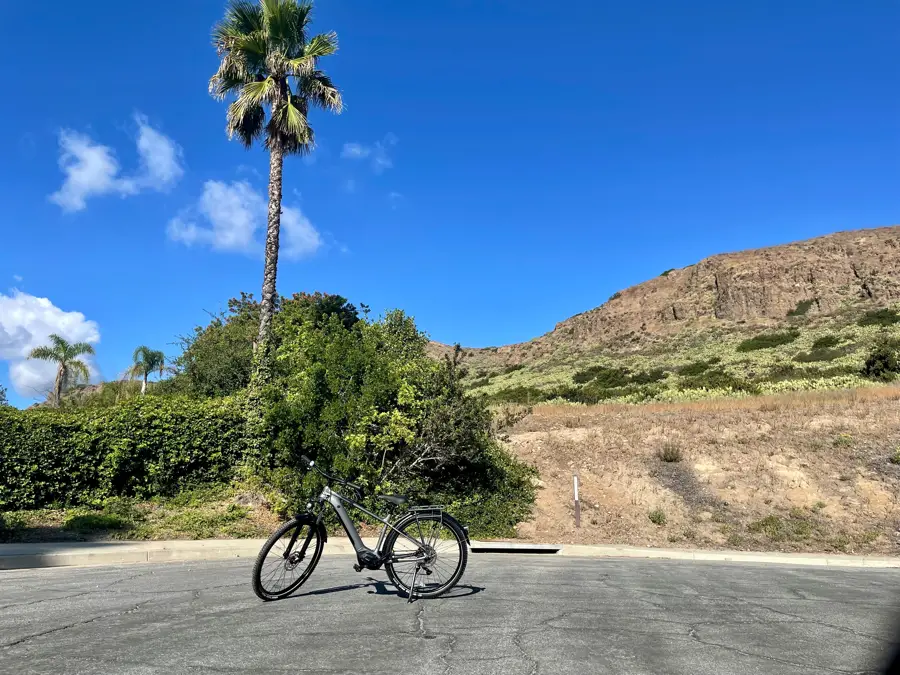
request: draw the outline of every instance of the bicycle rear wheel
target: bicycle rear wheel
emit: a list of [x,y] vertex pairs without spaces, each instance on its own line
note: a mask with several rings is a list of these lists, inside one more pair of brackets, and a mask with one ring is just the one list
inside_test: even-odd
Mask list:
[[253,589],[257,596],[264,600],[274,600],[287,597],[303,584],[313,572],[320,558],[324,544],[319,527],[315,521],[294,518],[283,525],[273,533],[263,546],[254,564],[252,583]]
[[450,590],[461,578],[466,568],[468,552],[464,533],[454,521],[447,519],[439,512],[425,512],[416,514],[408,520],[398,523],[397,531],[391,530],[385,543],[386,558],[384,568],[391,582],[404,594],[422,598],[436,598]]

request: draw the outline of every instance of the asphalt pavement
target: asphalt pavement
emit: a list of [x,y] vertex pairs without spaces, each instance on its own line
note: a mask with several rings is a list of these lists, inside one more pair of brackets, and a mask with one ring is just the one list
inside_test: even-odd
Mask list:
[[488,554],[471,556],[468,572],[450,597],[407,604],[379,572],[354,573],[350,556],[325,557],[305,587],[289,599],[264,604],[249,589],[251,561],[139,564],[99,567],[0,571],[0,673],[104,674],[208,673],[499,674],[590,673],[676,675],[876,673],[896,638],[894,619],[900,593],[900,579],[894,569],[836,569],[676,561],[595,559]]

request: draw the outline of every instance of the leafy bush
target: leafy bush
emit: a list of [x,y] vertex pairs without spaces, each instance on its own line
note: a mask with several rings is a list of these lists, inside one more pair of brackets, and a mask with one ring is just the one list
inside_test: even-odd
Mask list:
[[[391,312],[378,321],[360,320],[342,298],[317,294],[281,299],[275,325],[276,356],[270,385],[262,391],[265,414],[263,444],[247,444],[243,395],[220,398],[149,396],[110,407],[69,411],[0,409],[0,510],[33,508],[50,505],[89,505],[112,496],[148,497],[174,495],[189,487],[228,482],[236,473],[253,478],[279,495],[279,508],[299,508],[318,486],[318,475],[303,471],[299,456],[306,454],[334,473],[358,483],[369,492],[405,492],[416,503],[444,503],[480,536],[507,535],[529,513],[534,503],[533,470],[504,451],[496,440],[494,422],[484,397],[467,395],[462,384],[461,349],[440,363],[426,356],[427,339],[403,312]],[[240,331],[218,317],[187,346],[191,353],[178,377],[192,396],[210,395],[239,385],[236,354]],[[235,508],[225,513],[197,514],[197,522],[177,524],[180,530],[216,533],[223,520],[242,518]],[[86,529],[102,526],[93,511],[71,527]],[[253,303],[244,295],[233,316],[251,311]],[[215,361],[215,345],[220,345],[224,365]],[[374,495],[366,503],[376,508]]]
[[618,299],[621,297],[621,293],[622,292],[618,291],[611,295],[607,302],[610,302]]
[[830,361],[837,359],[844,355],[843,350],[826,348],[815,348],[808,352],[801,352],[796,355],[793,360],[799,362],[804,363]]
[[524,368],[524,364],[514,364],[507,366],[502,370],[503,374],[509,374],[515,372]]
[[3,408],[0,413],[0,509],[18,509],[77,504],[97,496],[174,494],[187,485],[228,479],[243,450],[243,419],[239,403],[230,399],[203,402],[149,397],[112,407],[70,412],[43,409],[27,411]]
[[873,310],[867,312],[858,320],[857,324],[862,327],[871,326],[877,326],[886,327],[891,326],[900,322],[900,316],[896,310],[888,308]]
[[634,384],[650,384],[658,382],[666,378],[668,374],[665,370],[659,368],[648,371],[643,371],[633,374],[630,379]]
[[680,390],[691,389],[723,389],[754,394],[759,393],[759,387],[753,383],[732,374],[720,368],[713,370],[709,370],[697,376],[683,378],[679,386]]
[[648,519],[654,524],[658,526],[662,526],[666,524],[667,518],[664,510],[660,508],[652,509],[648,514]]
[[531,404],[541,402],[547,399],[547,394],[542,390],[532,387],[522,386],[518,386],[499,390],[490,397],[493,402],[504,403]]
[[802,316],[806,315],[809,310],[816,301],[816,299],[807,299],[805,300],[799,301],[794,309],[787,312],[787,316],[792,317]]
[[678,373],[685,376],[695,376],[700,375],[705,372],[714,365],[718,364],[721,360],[718,356],[710,359],[693,362],[685,365],[678,368]]
[[658,456],[661,461],[668,463],[674,463],[682,461],[683,455],[680,446],[674,443],[666,443],[658,450]]
[[7,400],[7,393],[5,387],[0,383],[0,407],[6,406],[8,405]]
[[675,271],[675,268],[671,268],[669,269],[664,271],[659,275],[662,277],[667,277],[671,272]]
[[740,343],[737,348],[737,352],[747,352],[773,348],[793,342],[799,337],[799,331],[792,330],[782,332],[761,334],[745,340]]
[[626,386],[631,381],[628,369],[597,365],[576,372],[573,376],[573,382],[577,384],[582,384],[590,382],[601,388],[612,388]]
[[867,356],[862,371],[862,375],[870,379],[887,382],[893,380],[900,372],[900,358],[898,358],[898,348],[895,341],[884,337],[877,341]]
[[826,349],[836,347],[841,341],[840,337],[833,335],[826,335],[814,341],[811,347],[813,351],[821,349]]

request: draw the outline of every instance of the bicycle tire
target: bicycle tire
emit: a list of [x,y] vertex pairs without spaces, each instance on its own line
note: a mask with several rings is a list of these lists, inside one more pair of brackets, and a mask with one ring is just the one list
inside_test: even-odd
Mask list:
[[[422,573],[417,578],[414,574],[416,589],[412,589],[412,582],[405,581],[405,577],[410,576],[408,572],[399,574],[393,559],[397,542],[401,539],[399,533],[392,529],[386,539],[384,549],[387,553],[384,565],[385,570],[391,583],[396,586],[401,593],[409,598],[412,592],[416,598],[430,599],[439,597],[452,589],[459,581],[466,569],[468,553],[465,534],[455,520],[444,518],[440,512],[424,512],[415,516],[404,522],[398,523],[398,529],[403,531],[412,526],[420,527],[423,522],[437,523],[451,533],[456,543],[455,549],[459,556],[454,569],[448,576],[446,581],[433,588],[425,588],[418,585],[419,579],[427,580],[429,575]],[[436,562],[435,568],[441,564]],[[403,537],[404,542],[408,541]]]
[[[254,566],[252,576],[252,586],[255,593],[260,599],[267,601],[285,598],[297,590],[310,576],[318,564],[324,545],[324,540],[321,529],[315,522],[303,519],[293,518],[275,531],[264,544],[257,557]],[[292,551],[296,551],[307,535],[303,526],[312,528],[315,547],[309,563],[299,576],[283,588],[272,590],[265,587],[270,574],[263,574],[269,552],[287,535],[292,533],[295,528],[300,528],[296,544]],[[284,569],[288,570],[288,562],[285,558]],[[306,555],[309,556],[308,548]]]

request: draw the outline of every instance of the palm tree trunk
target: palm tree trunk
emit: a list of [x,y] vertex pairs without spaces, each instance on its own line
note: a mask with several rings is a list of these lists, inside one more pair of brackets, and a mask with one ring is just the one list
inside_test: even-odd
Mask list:
[[56,407],[60,407],[61,401],[61,396],[65,374],[65,367],[61,362],[58,367],[54,387],[54,403]]
[[266,382],[270,355],[272,326],[276,301],[276,283],[279,248],[282,190],[283,159],[284,155],[281,143],[276,140],[272,145],[270,152],[269,200],[268,209],[267,232],[265,247],[265,259],[259,330],[257,342],[257,365],[262,380]]
[[146,372],[143,376],[142,384],[141,389],[141,395],[144,396],[146,392],[147,384],[147,375]]

